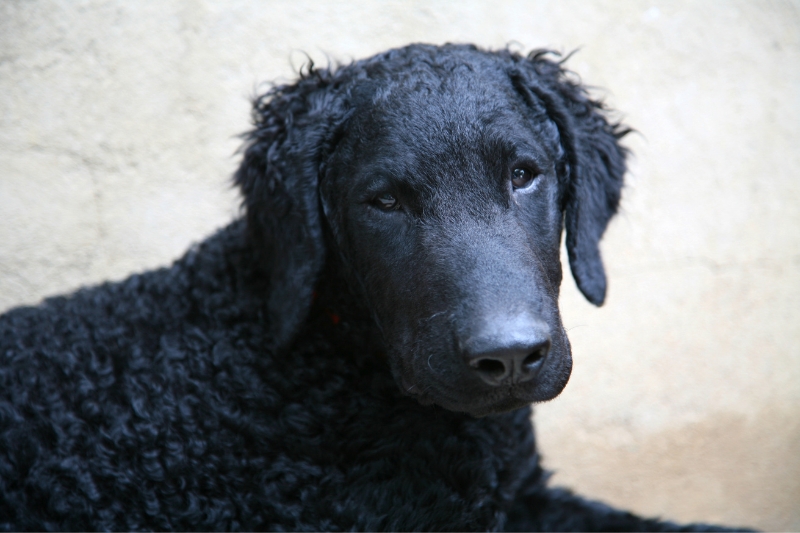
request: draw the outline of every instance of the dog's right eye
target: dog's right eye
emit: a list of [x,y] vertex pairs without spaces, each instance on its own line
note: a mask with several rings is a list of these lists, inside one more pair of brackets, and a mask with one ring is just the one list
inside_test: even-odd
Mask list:
[[512,173],[512,179],[511,179],[514,189],[523,189],[528,187],[532,183],[536,176],[532,171],[526,168],[515,168]]
[[383,193],[377,196],[373,202],[373,204],[380,209],[385,211],[389,211],[397,208],[399,204],[396,198],[392,194],[388,193]]

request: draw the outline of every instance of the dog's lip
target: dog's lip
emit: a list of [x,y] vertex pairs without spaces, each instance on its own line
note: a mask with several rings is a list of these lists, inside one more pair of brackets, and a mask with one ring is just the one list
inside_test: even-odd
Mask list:
[[400,386],[404,394],[415,397],[426,405],[433,402],[432,400],[428,401],[430,395],[425,393],[419,386],[404,373],[401,373],[400,378]]
[[424,406],[435,404],[450,411],[467,413],[477,417],[507,412],[530,404],[530,382],[523,385],[515,384],[489,389],[482,393],[470,396],[468,395],[452,394],[454,388],[438,382],[435,387],[435,393],[428,387],[422,387],[407,375],[401,375],[399,380],[404,394],[412,397]]
[[409,381],[406,376],[400,376],[400,385],[402,389],[402,393],[415,399],[422,405],[425,406],[431,405],[437,403],[432,396],[424,391],[414,383]]
[[407,376],[401,373],[400,380],[400,386],[404,393],[413,395],[417,395],[421,391],[415,391],[416,384],[410,381]]
[[465,402],[463,399],[458,399],[447,396],[433,396],[427,393],[421,392],[420,395],[413,397],[422,405],[430,405],[435,404],[450,411],[466,413],[475,417],[480,417],[512,411],[533,403],[528,399],[519,397],[513,393],[501,394],[496,393],[486,397],[474,398],[470,401]]

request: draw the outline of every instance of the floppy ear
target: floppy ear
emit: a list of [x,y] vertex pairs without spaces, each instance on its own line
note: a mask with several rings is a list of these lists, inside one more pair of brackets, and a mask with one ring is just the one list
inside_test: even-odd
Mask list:
[[313,63],[295,84],[276,87],[254,100],[252,115],[255,128],[246,135],[243,160],[233,179],[243,193],[249,234],[268,279],[267,314],[277,347],[283,347],[291,341],[298,327],[306,317],[312,303],[314,287],[325,260],[325,250],[320,219],[318,192],[318,175],[330,149],[330,140],[337,123],[343,114],[337,97],[331,88],[332,74],[326,70],[313,70]]
[[560,172],[563,188],[562,205],[565,212],[566,242],[571,271],[580,290],[589,301],[598,306],[604,302],[607,282],[599,248],[599,242],[610,219],[617,211],[626,166],[625,159],[627,152],[617,141],[631,130],[606,119],[602,103],[590,99],[585,89],[567,77],[567,73],[562,67],[563,61],[555,62],[546,58],[550,51],[534,51],[526,58],[517,57],[519,71],[511,76],[523,77],[526,88],[544,105],[548,115],[557,125],[564,154]]

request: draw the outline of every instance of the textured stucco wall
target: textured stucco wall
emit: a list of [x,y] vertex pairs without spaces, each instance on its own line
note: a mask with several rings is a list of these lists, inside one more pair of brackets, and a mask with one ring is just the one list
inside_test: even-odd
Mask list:
[[598,310],[581,300],[568,274],[561,303],[576,362],[572,381],[559,399],[537,408],[537,425],[546,464],[556,471],[554,481],[617,505],[683,520],[711,520],[776,529],[800,529],[800,165],[800,6],[797,2],[469,1],[363,1],[355,2],[162,0],[158,2],[1,0],[0,5],[0,309],[38,301],[44,296],[163,264],[238,214],[238,199],[227,183],[236,163],[237,134],[248,127],[248,97],[262,80],[289,79],[308,53],[317,60],[357,58],[412,41],[469,41],[494,48],[515,40],[525,49],[546,46],[566,51],[581,48],[568,64],[590,83],[607,89],[601,93],[639,133],[626,139],[634,154],[621,214],[610,227],[603,248],[610,279],[608,304]]

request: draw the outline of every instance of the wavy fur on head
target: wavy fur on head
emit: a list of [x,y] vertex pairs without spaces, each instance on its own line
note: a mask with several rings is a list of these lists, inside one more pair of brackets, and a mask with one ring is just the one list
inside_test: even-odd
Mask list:
[[13,310],[0,317],[0,530],[710,530],[645,519],[548,487],[534,444],[529,403],[555,397],[565,386],[571,367],[570,349],[558,315],[559,247],[565,220],[571,268],[584,295],[598,305],[604,300],[605,278],[597,244],[619,201],[626,151],[616,142],[624,134],[546,52],[521,55],[457,45],[410,45],[341,67],[306,71],[296,83],[276,87],[254,101],[253,122],[235,179],[243,194],[246,216],[199,244],[171,266]]
[[[302,321],[310,305],[312,288],[324,261],[325,253],[316,196],[301,193],[315,189],[347,119],[371,91],[392,90],[377,86],[380,78],[394,75],[398,67],[418,68],[421,55],[438,56],[438,47],[417,46],[385,52],[367,60],[329,69],[315,69],[312,61],[297,83],[277,86],[254,100],[253,116],[255,128],[248,134],[244,160],[234,179],[243,192],[251,231],[266,243],[264,248],[278,252],[284,259],[278,263],[268,259],[264,267],[271,271],[273,291],[269,306],[277,323],[282,322],[279,338],[287,343],[297,322]],[[589,301],[600,306],[605,299],[606,279],[597,245],[610,219],[616,213],[623,181],[626,150],[617,141],[631,130],[606,120],[602,103],[591,99],[583,87],[572,80],[562,61],[551,60],[558,53],[545,50],[535,50],[525,57],[507,50],[492,53],[492,61],[500,61],[531,107],[541,109],[557,126],[564,154],[559,164],[570,264],[578,286]],[[481,53],[473,46],[447,46],[448,51],[460,54]]]

